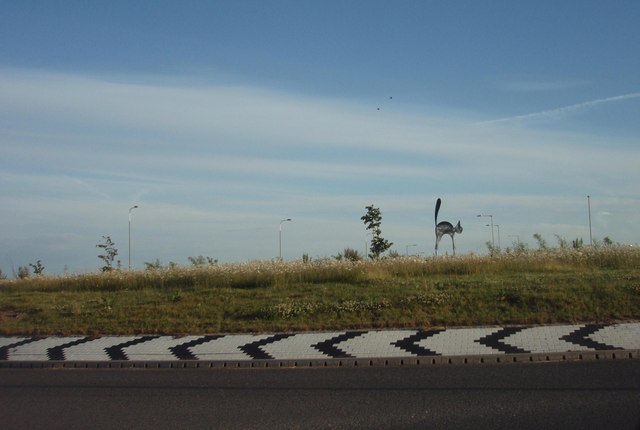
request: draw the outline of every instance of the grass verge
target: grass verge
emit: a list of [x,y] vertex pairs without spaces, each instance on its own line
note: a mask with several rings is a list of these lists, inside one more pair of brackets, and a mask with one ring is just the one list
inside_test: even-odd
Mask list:
[[335,330],[362,328],[425,328],[440,326],[605,322],[640,319],[640,250],[628,247],[607,247],[603,248],[558,249],[492,256],[468,256],[440,258],[402,258],[355,262],[320,260],[308,263],[257,262],[138,272],[117,272],[0,281],[0,335],[26,335],[185,334]]

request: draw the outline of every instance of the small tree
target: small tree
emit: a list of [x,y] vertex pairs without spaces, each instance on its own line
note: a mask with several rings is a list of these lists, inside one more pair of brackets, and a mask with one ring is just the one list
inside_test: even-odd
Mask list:
[[362,260],[362,258],[357,250],[350,248],[345,248],[343,252],[335,256],[336,260],[342,261],[341,260],[353,261],[353,262]]
[[485,244],[488,250],[490,255],[492,256],[500,254],[500,248],[499,248],[492,243],[491,241],[487,241]]
[[41,262],[41,260],[36,260],[38,261],[34,264],[30,263],[29,266],[33,269],[33,273],[38,276],[42,275],[45,269]]
[[156,258],[156,260],[152,262],[146,262],[144,263],[146,268],[146,270],[158,270],[163,268],[163,266],[159,259]]
[[516,253],[523,253],[527,251],[527,244],[522,242],[517,241],[519,242],[513,242],[513,251]]
[[104,250],[104,254],[98,255],[98,257],[106,264],[100,269],[104,272],[107,272],[113,270],[113,264],[114,260],[118,253],[118,251],[111,239],[110,236],[102,236],[104,243],[100,243],[95,246]]
[[547,248],[547,245],[545,240],[539,233],[535,233],[533,236],[534,238],[538,243],[539,249],[544,250],[548,249]]
[[399,258],[401,257],[400,253],[396,250],[392,250],[388,252],[388,257],[393,259],[395,258]]
[[559,247],[562,249],[566,248],[568,247],[568,243],[566,239],[563,237],[557,234],[555,234],[555,236],[558,242]]
[[209,265],[213,265],[218,263],[218,260],[210,257],[205,257],[201,255],[200,255],[196,257],[189,256],[188,259],[192,264],[194,266],[199,267],[203,266],[207,264]]
[[386,240],[381,237],[381,231],[380,227],[382,219],[382,215],[380,209],[371,205],[366,207],[368,213],[361,217],[366,227],[366,229],[371,231],[373,235],[370,247],[370,253],[369,257],[375,259],[379,258],[380,255],[391,247],[393,243]]

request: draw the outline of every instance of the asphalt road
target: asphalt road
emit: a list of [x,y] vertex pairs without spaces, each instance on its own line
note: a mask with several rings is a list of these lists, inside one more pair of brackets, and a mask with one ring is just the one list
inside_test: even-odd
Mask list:
[[129,428],[133,429],[336,428],[376,428],[545,429],[640,429],[640,362],[635,360],[600,362],[575,362],[487,365],[452,365],[397,367],[262,369],[0,369],[0,429],[44,429]]

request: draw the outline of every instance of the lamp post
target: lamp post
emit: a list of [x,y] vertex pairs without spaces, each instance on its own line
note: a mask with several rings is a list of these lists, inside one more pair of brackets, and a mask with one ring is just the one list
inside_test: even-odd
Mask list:
[[[498,241],[498,249],[502,248],[501,247],[500,232],[500,225],[496,224],[493,226],[496,227],[497,231]],[[487,226],[490,227],[490,224],[485,225]]]
[[593,246],[592,232],[591,215],[590,201],[590,197],[591,196],[587,195],[588,205],[588,212],[589,226],[590,242],[590,246]]
[[493,219],[493,215],[482,215],[480,214],[476,216],[479,217],[489,217],[491,220],[491,230],[492,242],[492,246],[495,247],[494,234],[494,228]]
[[409,254],[409,247],[414,247],[418,245],[416,244],[412,244],[410,245],[406,245],[406,256],[410,255]]
[[135,205],[133,207],[129,208],[128,227],[128,269],[130,272],[131,268],[131,220],[132,210],[138,208],[138,207],[139,206]]
[[280,221],[279,228],[279,260],[282,261],[282,225],[284,222],[288,222],[293,220],[291,218],[287,218]]

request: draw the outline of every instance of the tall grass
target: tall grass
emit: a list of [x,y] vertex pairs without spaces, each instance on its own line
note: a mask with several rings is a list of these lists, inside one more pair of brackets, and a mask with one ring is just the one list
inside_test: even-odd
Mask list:
[[328,259],[302,262],[257,261],[239,264],[218,264],[202,267],[182,267],[130,272],[93,273],[67,276],[39,276],[26,279],[0,281],[0,334],[85,334],[166,333],[170,334],[239,331],[308,330],[377,327],[426,327],[436,325],[456,325],[593,321],[640,318],[640,250],[628,246],[573,249],[552,249],[485,256],[472,255],[434,258],[405,257],[372,261],[356,261]]

